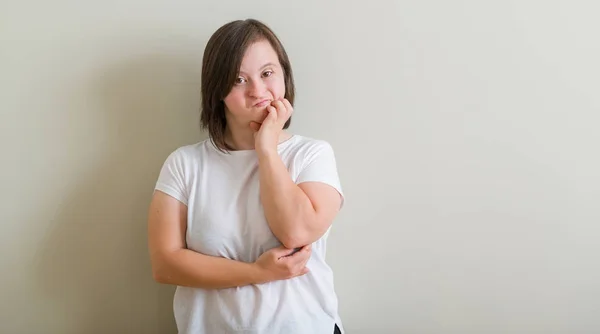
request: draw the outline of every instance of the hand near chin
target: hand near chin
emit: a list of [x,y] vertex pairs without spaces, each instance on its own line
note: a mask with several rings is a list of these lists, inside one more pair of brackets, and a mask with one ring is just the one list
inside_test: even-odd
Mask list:
[[251,122],[250,126],[254,132],[255,142],[255,149],[260,153],[276,152],[279,141],[279,138],[285,124],[291,116],[293,108],[287,99],[274,100],[266,109],[268,113],[262,124],[255,122]]

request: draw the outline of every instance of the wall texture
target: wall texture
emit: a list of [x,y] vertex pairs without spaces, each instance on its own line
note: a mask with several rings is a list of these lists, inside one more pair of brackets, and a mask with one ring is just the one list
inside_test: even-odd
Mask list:
[[234,19],[252,17],[266,21],[280,35],[291,56],[297,80],[298,96],[292,132],[329,140],[335,148],[347,203],[332,232],[328,255],[334,268],[342,318],[348,333],[545,333],[600,333],[600,242],[600,130],[600,65],[598,5],[591,1],[352,1],[336,2],[294,1],[184,2],[127,0],[123,1],[3,1],[0,12],[0,149],[2,153],[0,216],[0,333],[176,333],[171,310],[173,288],[152,282],[146,247],[146,212],[157,173],[169,151],[204,138],[198,129],[201,56],[208,37],[220,25]]

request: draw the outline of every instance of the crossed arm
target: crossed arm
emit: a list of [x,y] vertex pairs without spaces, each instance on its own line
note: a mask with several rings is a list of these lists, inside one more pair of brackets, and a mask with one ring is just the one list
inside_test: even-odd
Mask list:
[[148,227],[149,239],[149,250],[154,280],[160,283],[209,289],[223,289],[286,279],[306,274],[308,270],[306,264],[310,258],[311,252],[310,245],[290,256],[290,250],[283,247],[278,247],[271,249],[264,253],[254,262],[250,263],[214,256],[207,255],[187,249],[185,239],[187,220],[187,206],[176,199],[160,191],[155,191],[150,207]]
[[[149,248],[154,279],[159,283],[202,288],[217,289],[264,283],[269,281],[294,277],[306,273],[305,266],[310,257],[310,245],[325,233],[339,209],[342,197],[332,186],[317,182],[305,182],[296,186],[279,156],[260,156],[260,167],[261,197],[269,227],[284,246],[267,251],[254,263],[248,263],[206,255],[187,249],[185,241],[185,234],[187,223],[187,206],[170,196],[159,191],[155,192],[149,211],[148,231],[149,235]],[[302,247],[304,251],[288,256],[290,249]]]

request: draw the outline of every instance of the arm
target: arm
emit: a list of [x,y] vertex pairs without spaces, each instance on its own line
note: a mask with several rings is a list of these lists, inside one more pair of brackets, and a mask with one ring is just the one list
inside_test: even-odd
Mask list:
[[341,198],[336,189],[326,184],[318,182],[308,182],[296,185],[291,178],[287,169],[276,151],[259,152],[259,170],[260,176],[261,198],[267,221],[273,233],[286,248],[295,248],[310,244],[320,238],[328,229],[339,210],[341,203]]
[[250,123],[255,133],[255,145],[259,162],[259,167],[261,198],[267,220],[272,232],[286,248],[295,248],[310,244],[317,240],[327,231],[340,208],[342,199],[340,193],[333,187],[323,182],[301,182],[305,181],[315,181],[330,180],[333,174],[337,180],[333,155],[329,146],[323,147],[315,155],[323,154],[316,163],[311,166],[313,170],[308,173],[305,180],[300,179],[300,184],[295,184],[278,153],[277,148],[282,128],[291,115],[293,109],[289,101],[285,99],[272,102],[272,106],[267,107],[268,115],[262,124]]
[[148,224],[149,248],[153,277],[158,283],[210,289],[228,288],[263,283],[300,276],[309,272],[305,266],[311,255],[311,247],[306,247],[301,251],[289,257],[289,250],[282,247],[272,249],[261,255],[255,263],[247,263],[219,257],[209,256],[187,249],[185,243],[185,235],[187,223],[187,206],[174,198],[160,191],[156,191],[154,195],[150,206]]
[[154,279],[160,283],[192,287],[219,289],[261,283],[262,279],[256,267],[252,264],[202,254],[186,249],[185,244],[185,234],[187,223],[187,206],[162,192],[156,190],[150,206],[148,224],[149,249]]

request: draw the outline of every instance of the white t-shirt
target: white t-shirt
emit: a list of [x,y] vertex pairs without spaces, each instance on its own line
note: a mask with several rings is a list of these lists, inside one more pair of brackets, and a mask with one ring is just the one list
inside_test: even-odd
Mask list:
[[[161,170],[156,189],[166,193],[188,206],[188,222],[186,236],[187,248],[204,254],[252,263],[264,252],[281,244],[272,233],[267,223],[259,195],[259,176],[257,155],[254,150],[233,151],[226,153],[217,150],[209,139],[195,144],[181,147],[170,154]],[[178,286],[174,298],[174,314],[179,334],[225,334],[229,333],[262,334],[332,334],[336,323],[343,330],[338,313],[338,302],[334,287],[332,270],[325,261],[328,232],[313,244],[311,257],[307,265],[310,270],[308,274],[290,279],[226,289],[204,289]],[[309,181],[317,181],[331,185],[343,196],[332,147],[325,141],[295,135],[278,145],[278,152],[296,184]]]

